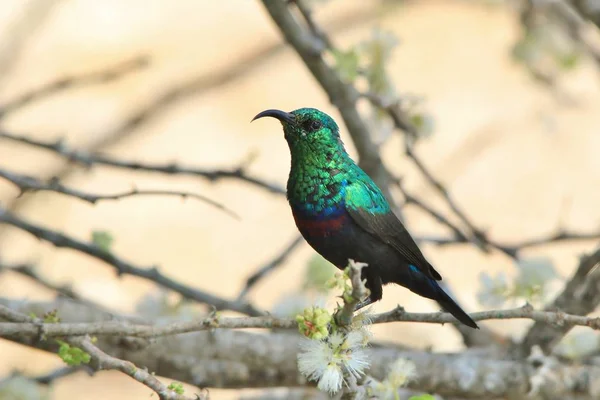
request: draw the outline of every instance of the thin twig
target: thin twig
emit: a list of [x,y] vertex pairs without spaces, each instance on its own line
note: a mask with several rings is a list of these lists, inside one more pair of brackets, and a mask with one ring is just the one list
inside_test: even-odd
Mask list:
[[3,265],[5,264],[0,263],[0,273],[5,272],[10,272],[15,273],[30,279],[39,285],[51,291],[56,293],[60,296],[74,300],[89,307],[100,310],[109,314],[113,314],[113,312],[105,307],[89,299],[85,298],[79,294],[68,284],[59,284],[42,275],[35,269],[33,265],[27,264]]
[[58,284],[39,274],[33,266],[29,264],[6,265],[0,264],[0,272],[12,272],[27,277],[45,288],[57,293],[62,296],[78,301],[83,300],[80,295],[75,292],[70,285],[62,284]]
[[363,268],[369,268],[368,263],[357,262],[350,259],[346,270],[351,282],[351,289],[350,293],[344,292],[342,296],[343,302],[343,306],[338,310],[334,316],[337,323],[341,326],[348,326],[351,324],[353,315],[357,306],[369,293],[361,277],[361,272]]
[[[122,360],[107,354],[93,344],[93,341],[89,335],[71,336],[67,335],[60,335],[70,344],[80,348],[89,355],[93,366],[97,370],[116,370],[122,372],[148,387],[158,394],[160,400],[190,400],[207,399],[206,394],[197,395],[193,398],[179,394],[165,385],[150,372],[145,369],[140,368],[129,361]],[[36,326],[40,329],[39,333],[43,332],[44,323],[40,318],[28,316],[22,313],[12,310],[0,304],[0,318],[4,318],[21,321],[28,321],[31,325]],[[44,337],[43,334],[39,337]]]
[[27,192],[48,191],[62,194],[82,200],[95,205],[98,201],[113,200],[120,200],[128,197],[141,196],[177,196],[183,199],[190,198],[195,199],[208,204],[222,211],[235,219],[240,219],[237,214],[223,205],[211,199],[199,194],[182,191],[158,190],[142,190],[135,188],[125,192],[107,195],[102,195],[87,193],[76,189],[70,188],[62,184],[58,179],[52,178],[46,183],[34,177],[0,169],[0,177],[9,181],[18,187],[22,195]]
[[81,371],[91,372],[91,370],[86,366],[72,367],[68,366],[58,368],[48,373],[42,375],[27,377],[29,379],[34,381],[39,384],[44,385],[52,385],[56,381],[62,378],[72,375]]
[[369,92],[364,92],[360,94],[365,98],[369,100],[371,104],[387,112],[394,124],[395,128],[405,132],[413,141],[417,139],[419,135],[418,129],[410,120],[410,118],[407,114],[401,107],[401,103],[399,99],[395,99],[392,101],[387,101],[387,99],[375,93]]
[[320,27],[314,20],[311,6],[310,6],[306,0],[294,0],[289,3],[294,3],[297,7],[304,19],[308,27],[313,34],[321,40],[324,45],[326,49],[333,49],[334,47],[332,40],[330,38]]
[[85,371],[89,373],[90,369],[85,366],[78,367],[61,367],[54,370],[48,373],[41,375],[31,377],[27,377],[39,384],[46,385],[51,385],[60,379],[74,374],[81,371]]
[[431,207],[415,197],[406,190],[403,185],[401,179],[395,179],[396,185],[401,192],[404,197],[407,204],[412,204],[420,208],[429,214],[440,223],[444,225],[450,229],[454,235],[454,239],[450,240],[461,242],[471,242],[467,236],[463,233],[459,227],[454,224],[442,214],[435,210]]
[[422,174],[444,199],[448,205],[461,221],[466,225],[477,240],[486,243],[487,239],[485,233],[476,227],[474,223],[470,221],[470,220],[450,195],[449,192],[441,182],[436,178],[432,174],[416,154],[411,145],[407,145],[405,148],[406,155],[410,158]]
[[545,2],[554,7],[563,18],[569,28],[572,37],[579,42],[592,57],[596,63],[600,66],[600,49],[594,41],[590,39],[590,34],[594,34],[597,41],[599,34],[598,27],[593,25],[593,23],[585,19],[571,3],[571,2],[563,0],[545,0]]
[[18,377],[22,377],[28,380],[36,383],[42,385],[51,385],[61,378],[69,376],[76,373],[80,371],[89,371],[89,368],[82,366],[77,367],[63,367],[57,368],[48,373],[36,376],[30,376],[26,375],[20,371],[16,370],[0,380],[0,387],[6,382]]
[[270,192],[278,194],[285,194],[284,189],[276,185],[264,181],[246,174],[246,163],[242,163],[239,167],[228,170],[208,169],[180,166],[174,163],[148,163],[133,161],[122,160],[105,155],[94,154],[69,148],[63,141],[44,141],[9,133],[5,131],[0,131],[0,138],[6,139],[38,148],[50,151],[69,160],[81,163],[87,166],[101,165],[125,169],[162,173],[172,175],[186,175],[202,177],[212,182],[222,179],[237,179],[265,189]]
[[100,70],[76,76],[66,76],[19,95],[4,104],[0,105],[0,118],[4,118],[8,114],[47,97],[76,87],[106,83],[116,80],[127,74],[137,71],[149,65],[149,58],[144,56],[139,56],[134,58]]
[[[230,84],[270,61],[285,49],[284,43],[274,42],[243,56],[233,64],[206,74],[189,78],[170,87],[136,110],[114,130],[100,135],[99,140],[93,140],[85,150],[99,152],[138,132],[141,126],[159,118],[175,104],[218,88],[226,84]],[[330,22],[329,26],[332,31],[345,31],[350,27],[369,22],[378,18],[379,14],[376,6],[365,10],[361,9],[347,13],[341,18],[337,18]],[[63,179],[73,172],[73,168],[62,165],[49,173],[48,176],[56,176]],[[27,199],[15,199],[13,203],[8,203],[7,208],[13,212],[17,211],[25,204]],[[222,171],[227,173],[232,171]],[[277,188],[278,193],[281,188]]]
[[195,397],[186,396],[182,394],[178,394],[174,390],[170,389],[153,375],[152,373],[145,369],[138,367],[130,361],[121,360],[106,353],[94,345],[89,337],[73,337],[66,340],[71,344],[80,348],[90,355],[97,370],[117,370],[127,375],[153,390],[161,400],[191,400],[208,399],[205,394],[197,395],[196,393]]
[[[516,258],[517,254],[516,250],[504,247],[490,240],[483,231],[476,227],[454,200],[445,187],[429,170],[416,154],[413,148],[412,142],[410,138],[405,138],[405,153],[425,178],[429,184],[435,188],[445,201],[454,213],[469,230],[467,234],[463,233],[457,226],[453,224],[446,218],[429,207],[425,207],[423,203],[417,201],[411,196],[407,196],[407,192],[400,187],[407,200],[419,206],[434,217],[437,220],[451,229],[454,233],[456,238],[462,241],[466,240],[472,243],[482,251],[488,252],[487,245],[495,247],[512,258]],[[380,108],[388,113],[394,123],[396,129],[407,133],[412,137],[416,137],[418,134],[416,127],[411,123],[408,117],[401,109],[399,101],[391,102],[386,102],[381,97],[371,93],[362,94],[363,96],[370,100],[372,104]],[[396,183],[400,182],[396,179]]]
[[131,275],[146,279],[182,295],[183,297],[213,306],[218,310],[230,310],[239,312],[243,314],[256,316],[263,313],[249,303],[232,301],[224,299],[184,284],[164,275],[155,267],[139,267],[122,259],[111,253],[106,251],[99,247],[70,237],[61,233],[32,224],[0,208],[0,222],[17,228],[27,232],[40,239],[48,242],[57,247],[69,248],[91,256],[104,262],[113,267],[119,275]]
[[507,248],[511,248],[517,250],[521,250],[526,248],[542,246],[547,244],[561,242],[576,240],[591,240],[600,238],[600,231],[584,233],[562,228],[559,228],[556,232],[536,238],[523,240],[511,245],[502,245]]
[[302,236],[298,236],[288,245],[277,256],[267,263],[258,268],[246,281],[244,288],[240,292],[236,300],[237,301],[243,301],[249,292],[257,283],[283,264],[303,240]]
[[[85,335],[78,336],[58,335],[64,338],[66,342],[80,348],[90,355],[93,364],[97,370],[118,370],[130,376],[134,379],[147,386],[157,393],[160,399],[171,400],[192,400],[192,398],[178,394],[172,390],[168,388],[153,375],[146,370],[136,367],[133,363],[113,357],[105,353],[93,344],[89,336]],[[31,317],[21,313],[11,310],[4,306],[0,305],[0,317],[28,322],[32,326],[38,326],[38,333],[43,332],[44,323],[39,318]],[[68,374],[74,371],[67,371]]]
[[[265,65],[285,49],[283,43],[275,42],[243,55],[227,67],[213,70],[208,74],[193,77],[171,87],[154,98],[149,103],[144,104],[130,115],[127,119],[111,132],[105,135],[95,146],[104,148],[113,144],[116,139],[122,140],[122,138],[127,137],[142,126],[162,116],[176,104],[233,82]],[[377,18],[378,14],[376,9],[366,11],[362,10],[349,13],[343,17],[331,21],[331,29],[335,31],[346,30],[350,27]]]
[[[550,305],[545,308],[548,311],[552,311],[559,310],[563,312],[584,315],[594,311],[600,302],[600,270],[596,269],[600,262],[600,246],[592,254],[582,257],[578,267],[572,278],[568,281],[563,290]],[[574,325],[566,324],[559,326],[550,326],[542,321],[537,321],[529,330],[525,336],[519,347],[521,354],[527,354],[534,345],[539,345],[543,351],[549,351]]]

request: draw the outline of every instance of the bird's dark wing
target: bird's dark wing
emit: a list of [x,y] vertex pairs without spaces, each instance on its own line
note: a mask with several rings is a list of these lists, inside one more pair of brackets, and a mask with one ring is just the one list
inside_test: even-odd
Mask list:
[[394,248],[410,264],[415,266],[427,276],[436,280],[442,280],[441,276],[425,258],[412,237],[401,222],[392,212],[386,199],[374,183],[360,180],[353,182],[346,187],[346,209],[350,216],[361,228]]

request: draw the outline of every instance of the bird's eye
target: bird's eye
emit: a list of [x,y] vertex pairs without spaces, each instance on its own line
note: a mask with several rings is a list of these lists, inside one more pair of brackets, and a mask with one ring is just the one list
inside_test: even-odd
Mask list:
[[308,119],[304,121],[303,120],[302,127],[307,133],[310,133],[318,131],[322,126],[322,125],[321,121],[313,119]]
[[309,125],[310,131],[316,131],[322,127],[322,126],[321,122],[317,120],[312,120]]

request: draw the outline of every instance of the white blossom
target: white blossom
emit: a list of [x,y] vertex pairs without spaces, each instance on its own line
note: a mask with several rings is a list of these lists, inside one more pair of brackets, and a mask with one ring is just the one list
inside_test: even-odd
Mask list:
[[0,382],[0,399],[4,399],[9,400],[13,399],[18,400],[41,400],[49,398],[47,390],[44,390],[41,385],[39,385],[34,381],[21,376],[14,376],[16,377],[11,377]]
[[344,380],[342,372],[340,367],[335,363],[330,363],[325,370],[318,382],[317,386],[321,391],[325,391],[331,394],[337,393],[341,388]]
[[385,400],[393,400],[397,399],[398,391],[401,387],[405,386],[408,382],[416,377],[416,368],[413,362],[399,357],[391,366],[386,379],[381,382],[374,380],[369,381],[367,384],[370,388],[370,392],[375,398]]
[[343,355],[345,356],[344,365],[347,371],[357,378],[363,374],[365,369],[369,367],[369,362],[368,355],[364,349],[360,348],[355,348],[350,351],[348,351]]
[[397,387],[401,387],[407,384],[408,382],[416,377],[416,368],[415,364],[411,361],[403,358],[398,358],[391,366],[387,379]]
[[314,340],[306,339],[301,344],[301,351],[298,355],[298,365],[300,372],[310,380],[317,380],[321,378],[333,357],[333,351],[327,342],[323,340]]
[[368,355],[364,348],[367,343],[365,337],[369,335],[367,329],[361,328],[360,330],[347,333],[340,331],[334,332],[324,339],[319,340],[307,339],[301,343],[301,350],[298,356],[298,367],[301,373],[310,380],[317,381],[317,385],[320,390],[333,394],[340,390],[347,377],[351,375],[357,378],[364,374],[369,365]]
[[481,287],[477,294],[478,299],[481,304],[491,307],[498,307],[503,305],[506,301],[508,292],[509,292],[508,281],[504,273],[500,273],[493,277],[486,272],[482,272],[479,276]]
[[336,332],[332,334],[331,334],[328,341],[330,346],[334,351],[341,347],[345,340],[346,339],[344,335],[340,332]]
[[356,348],[363,347],[367,345],[371,337],[371,333],[367,328],[362,328],[355,331],[351,331],[346,337],[344,343],[344,347],[349,348]]

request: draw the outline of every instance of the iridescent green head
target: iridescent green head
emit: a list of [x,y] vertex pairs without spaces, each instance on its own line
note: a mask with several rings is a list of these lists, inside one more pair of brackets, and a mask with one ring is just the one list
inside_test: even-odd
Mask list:
[[339,128],[333,119],[325,113],[319,110],[312,108],[301,108],[288,113],[280,110],[271,109],[263,111],[254,117],[253,121],[260,118],[267,117],[272,117],[278,119],[281,123],[283,127],[285,138],[292,149],[298,146],[305,148],[311,148],[316,151],[329,147],[340,147],[342,144],[339,135]]

